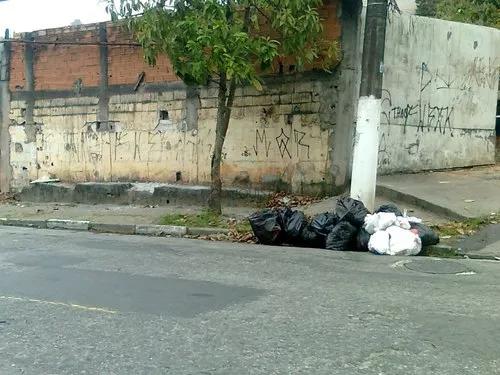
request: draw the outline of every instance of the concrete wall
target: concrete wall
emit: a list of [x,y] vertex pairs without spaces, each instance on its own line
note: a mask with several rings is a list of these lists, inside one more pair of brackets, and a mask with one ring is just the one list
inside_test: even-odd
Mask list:
[[[27,104],[25,100],[12,100],[10,113],[11,161],[13,173],[13,188],[18,189],[35,179],[45,176],[57,177],[64,181],[160,181],[175,182],[181,173],[182,182],[196,184],[210,182],[210,162],[213,145],[216,113],[216,89],[201,89],[195,96],[196,123],[189,124],[189,108],[186,88],[177,84],[155,91],[138,93],[112,94],[109,98],[109,128],[97,121],[99,99],[95,97],[36,99],[34,103],[34,126],[26,126],[24,118]],[[329,138],[332,130],[325,117],[329,112],[332,117],[336,113],[329,106],[330,100],[335,100],[336,93],[324,76],[320,79],[306,78],[267,84],[265,92],[258,92],[250,88],[239,89],[231,124],[224,148],[222,172],[225,184],[256,186],[281,180],[297,191],[325,184],[329,166],[328,158]],[[168,113],[168,120],[159,120]]]
[[[40,31],[21,35],[20,38],[37,43],[12,43],[10,50],[7,106],[4,111],[8,116],[2,123],[9,156],[1,161],[9,166],[8,185],[17,191],[33,180],[43,177],[53,177],[69,182],[92,181],[140,181],[206,184],[210,181],[210,163],[213,146],[216,116],[216,88],[188,88],[176,77],[168,60],[162,57],[154,68],[143,62],[141,49],[133,44],[130,34],[110,24],[96,24]],[[348,114],[352,109],[352,91],[345,98],[341,116],[337,110],[340,71],[295,73],[292,60],[287,59],[283,69],[285,75],[272,74],[266,79],[262,93],[246,86],[239,88],[223,155],[222,175],[225,184],[261,188],[285,188],[300,192],[330,191],[339,173],[344,181],[346,172],[333,167],[332,159],[335,142],[335,129],[339,120],[349,129],[353,123]],[[338,0],[330,0],[321,11],[325,24],[325,34],[332,39],[340,38],[341,22]],[[334,165],[348,165],[344,160]]]
[[468,166],[495,163],[495,120],[500,58],[500,30],[415,16],[391,14],[388,20],[386,44],[382,122],[380,132],[379,173],[407,172]]

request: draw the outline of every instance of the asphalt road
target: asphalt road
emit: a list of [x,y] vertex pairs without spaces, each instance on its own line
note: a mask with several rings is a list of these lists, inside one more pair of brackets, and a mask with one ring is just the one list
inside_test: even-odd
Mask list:
[[500,311],[499,264],[492,262],[460,261],[442,261],[423,258],[393,258],[305,249],[260,247],[225,243],[24,229],[0,227],[0,374],[176,374],[378,374],[500,374]]

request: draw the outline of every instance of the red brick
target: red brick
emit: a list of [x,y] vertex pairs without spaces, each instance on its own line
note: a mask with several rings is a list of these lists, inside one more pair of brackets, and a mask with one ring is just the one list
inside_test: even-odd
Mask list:
[[[79,46],[65,45],[34,45],[34,66],[35,88],[39,90],[50,90],[71,89],[77,79],[82,79],[84,86],[91,87],[98,86],[100,74],[99,59],[99,46],[95,45],[90,46],[86,45]],[[178,77],[174,74],[172,65],[166,56],[159,56],[156,66],[150,66],[144,61],[142,48],[135,46],[108,46],[108,61],[109,83],[113,85],[135,83],[140,72],[145,72],[145,83],[155,83],[177,81]],[[36,40],[52,41],[57,36],[58,42],[70,41],[97,42],[99,38],[98,26],[90,31],[70,30],[66,28],[48,30],[45,37],[36,36]],[[328,0],[319,13],[324,21],[324,33],[326,37],[337,40],[342,32],[337,13],[337,0]],[[24,68],[24,44],[12,43],[10,89],[15,90],[17,86],[24,87],[25,83]],[[134,43],[133,39],[129,32],[122,28],[109,24],[108,29],[108,43]],[[283,62],[287,65],[293,64],[293,58],[288,58]],[[318,67],[321,62],[317,63],[308,68]]]

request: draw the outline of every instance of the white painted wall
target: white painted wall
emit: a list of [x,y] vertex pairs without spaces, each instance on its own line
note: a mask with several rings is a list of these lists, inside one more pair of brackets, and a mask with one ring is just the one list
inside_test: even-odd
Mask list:
[[450,168],[494,163],[495,151],[495,120],[500,58],[500,30],[472,25],[414,16],[391,14],[389,18],[386,40],[385,73],[384,77],[379,152],[379,173],[388,173]]

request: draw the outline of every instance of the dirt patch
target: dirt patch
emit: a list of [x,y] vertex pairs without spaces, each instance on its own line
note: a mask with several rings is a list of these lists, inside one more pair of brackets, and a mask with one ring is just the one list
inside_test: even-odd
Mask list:
[[295,208],[301,206],[309,205],[310,204],[319,202],[324,199],[324,197],[320,198],[321,197],[306,196],[290,194],[282,192],[278,192],[280,193],[273,194],[269,199],[266,204],[266,208],[288,207]]
[[16,200],[14,195],[10,193],[0,193],[0,202],[3,203],[8,203],[15,202]]

